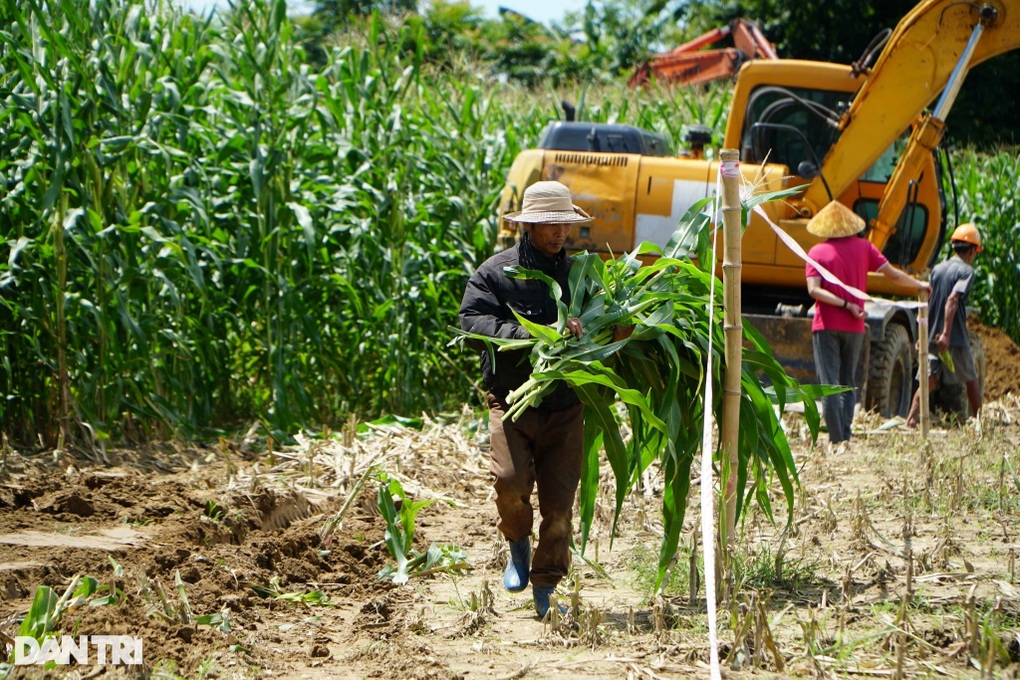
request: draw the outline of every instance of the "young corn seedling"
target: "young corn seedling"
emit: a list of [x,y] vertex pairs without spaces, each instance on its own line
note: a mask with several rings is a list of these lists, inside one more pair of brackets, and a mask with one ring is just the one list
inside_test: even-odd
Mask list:
[[395,565],[387,565],[379,574],[379,578],[390,578],[398,585],[406,584],[412,574],[421,576],[441,571],[462,571],[468,567],[466,553],[457,546],[439,546],[432,544],[424,554],[413,550],[416,515],[422,510],[438,500],[454,505],[453,501],[445,499],[432,499],[421,501],[411,501],[398,480],[384,475],[378,491],[378,507],[386,522],[384,541],[388,551],[395,561]]
[[59,617],[57,606],[60,599],[50,587],[41,585],[37,589],[29,610],[18,631],[18,636],[29,636],[41,641],[56,628]]
[[[62,617],[69,611],[82,606],[101,606],[120,603],[124,597],[123,592],[115,586],[100,585],[98,580],[91,576],[75,575],[63,595],[58,596],[52,588],[42,585],[38,587],[28,612],[19,627],[18,636],[31,637],[41,642],[56,630]],[[111,559],[115,567],[115,576],[122,576],[123,570]]]
[[181,577],[179,570],[175,570],[174,580],[178,598],[176,602],[167,595],[166,591],[158,580],[150,581],[144,578],[140,590],[149,605],[148,616],[158,616],[172,623],[203,625],[212,627],[223,632],[228,632],[232,630],[229,621],[229,610],[225,609],[218,613],[195,615],[191,607],[185,588],[185,583]]

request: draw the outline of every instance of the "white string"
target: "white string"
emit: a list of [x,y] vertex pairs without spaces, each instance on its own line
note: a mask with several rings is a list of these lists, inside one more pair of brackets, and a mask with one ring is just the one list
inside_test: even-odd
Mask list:
[[[712,422],[713,386],[713,334],[709,332],[704,401],[702,453],[700,482],[701,486],[701,526],[710,648],[710,670],[712,680],[721,680],[718,649],[715,570],[715,535],[712,456],[714,451]],[[715,276],[711,276],[710,291],[708,302],[708,316],[710,324],[714,324]],[[719,204],[721,193],[721,168],[717,179],[716,193],[713,202],[713,215],[720,215]],[[717,236],[719,220],[715,220],[712,231],[712,263],[716,262],[718,240]]]

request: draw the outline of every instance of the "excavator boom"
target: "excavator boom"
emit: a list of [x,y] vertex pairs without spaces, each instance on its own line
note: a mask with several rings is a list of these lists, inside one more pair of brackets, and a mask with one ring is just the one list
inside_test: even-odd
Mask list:
[[[745,62],[754,59],[778,59],[774,47],[766,38],[756,23],[745,19],[737,19],[726,26],[714,29],[663,54],[655,56],[639,66],[631,77],[628,83],[631,88],[643,85],[653,78],[664,83],[693,85],[733,76]],[[727,37],[732,36],[734,47],[706,50],[701,49]]]
[[[911,174],[911,163],[922,152],[929,153],[941,137],[944,119],[926,120],[923,112],[951,82],[955,71],[961,78],[970,67],[1020,46],[1020,0],[993,0],[981,3],[961,2],[957,0],[926,0],[918,5],[900,21],[840,123],[841,133],[824,158],[820,173],[803,196],[804,213],[814,214],[834,196],[840,196],[911,126],[925,128],[915,132],[890,185],[888,192],[896,192],[898,207],[886,205],[872,241],[882,248],[902,208]],[[981,30],[969,56],[966,51],[978,26]]]

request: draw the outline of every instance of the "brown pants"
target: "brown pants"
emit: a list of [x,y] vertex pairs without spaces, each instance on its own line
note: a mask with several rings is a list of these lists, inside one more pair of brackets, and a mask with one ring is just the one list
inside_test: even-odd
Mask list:
[[511,542],[531,535],[533,528],[532,492],[537,484],[539,509],[542,519],[539,528],[539,538],[532,562],[531,583],[537,586],[555,587],[567,573],[570,564],[569,547],[572,530],[572,509],[579,482],[583,453],[583,404],[578,404],[562,411],[546,411],[527,409],[516,422],[501,420],[507,406],[490,394],[488,398],[491,454],[490,469],[495,477],[494,486],[499,519],[498,528]]

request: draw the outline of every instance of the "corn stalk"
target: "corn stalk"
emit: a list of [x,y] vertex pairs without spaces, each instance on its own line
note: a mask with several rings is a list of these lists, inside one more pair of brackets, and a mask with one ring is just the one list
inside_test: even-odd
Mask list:
[[453,319],[470,265],[488,257],[495,237],[494,205],[508,161],[539,122],[518,126],[470,81],[424,78],[421,58],[403,51],[418,29],[373,17],[366,49],[336,46],[320,66],[309,64],[284,0],[253,0],[209,20],[182,13],[169,2],[150,7],[140,0],[30,0],[0,5],[0,242],[6,246],[0,258],[0,428],[15,441],[54,445],[69,433],[119,439],[163,438],[258,418],[279,441],[304,428],[343,420],[350,411],[366,417],[458,408],[471,389],[467,360],[454,360],[435,339]]

